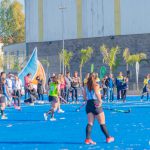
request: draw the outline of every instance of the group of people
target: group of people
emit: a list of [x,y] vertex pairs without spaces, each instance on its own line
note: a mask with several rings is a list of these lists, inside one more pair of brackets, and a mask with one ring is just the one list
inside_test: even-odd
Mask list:
[[20,99],[22,92],[21,94],[22,88],[22,81],[18,78],[17,74],[14,75],[9,73],[6,77],[6,72],[1,72],[0,77],[0,97],[1,113],[1,119],[7,119],[7,117],[4,112],[6,106],[10,106],[12,104],[12,100],[14,100],[14,108],[19,110],[21,109],[20,104]]
[[108,75],[110,76],[105,76],[102,80],[101,82],[103,91],[103,100],[108,100],[106,101],[110,102],[114,100],[114,89],[116,86],[117,92],[117,99],[118,101],[121,100],[124,102],[126,101],[126,98],[128,86],[128,78],[127,76],[123,76],[123,74],[121,71],[118,76],[115,78],[114,79],[113,74]]
[[[91,73],[86,76],[86,78],[83,83],[84,83],[82,90],[83,95],[84,99],[86,102],[86,111],[88,119],[88,123],[86,127],[86,135],[85,144],[97,144],[91,138],[91,133],[92,127],[95,119],[96,117],[100,125],[101,130],[104,134],[106,138],[106,142],[109,143],[114,141],[114,137],[110,136],[106,126],[105,123],[105,115],[103,111],[102,104],[101,92],[100,90],[101,88],[99,84],[98,77],[96,73]],[[50,120],[52,121],[56,120],[54,117],[54,115],[60,105],[60,102],[61,86],[59,82],[59,78],[57,75],[53,75],[49,84],[49,100],[52,104],[50,109],[46,112],[44,114],[44,119],[47,120],[50,115]],[[75,73],[77,79],[77,75],[75,71]],[[77,81],[76,79],[75,81]]]
[[[37,84],[36,89],[33,85],[32,80],[31,78],[33,74],[29,73],[24,77],[24,84],[22,84],[22,81],[18,78],[17,74],[14,74],[8,73],[7,76],[5,72],[1,72],[0,79],[0,90],[1,94],[0,95],[2,103],[1,106],[1,110],[2,118],[8,118],[3,114],[6,105],[10,106],[13,101],[14,108],[20,110],[21,108],[20,104],[20,100],[22,95],[25,95],[25,99],[24,101],[25,103],[30,105],[34,105],[35,101],[38,100],[44,100],[44,94],[48,92],[48,97],[49,96],[50,90],[50,86],[54,79],[54,77],[58,79],[57,80],[59,87],[59,94],[58,92],[59,98],[58,111],[61,112],[64,110],[60,109],[60,104],[63,103],[77,103],[79,102],[78,95],[82,93],[81,91],[82,87],[85,87],[88,79],[89,77],[89,73],[88,73],[82,83],[82,81],[81,81],[77,71],[75,71],[72,78],[70,75],[70,72],[66,72],[66,75],[60,74],[57,75],[53,73],[52,76],[49,77],[47,87],[45,87],[43,79],[39,76],[36,77]],[[123,77],[122,73],[121,72],[115,81],[112,74],[109,75],[109,77],[105,76],[101,81],[96,73],[97,82],[100,86],[100,90],[102,95],[103,95],[103,100],[113,101],[114,99],[114,87],[116,84],[117,90],[117,99],[123,99],[123,101],[125,101],[126,95],[126,91],[128,87],[128,81],[126,77]],[[49,97],[49,101],[51,101],[51,98]]]

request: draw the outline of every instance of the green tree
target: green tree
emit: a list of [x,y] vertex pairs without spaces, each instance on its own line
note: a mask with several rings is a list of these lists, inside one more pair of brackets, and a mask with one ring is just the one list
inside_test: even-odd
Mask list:
[[17,1],[13,1],[12,4],[10,0],[2,0],[0,4],[0,34],[2,37],[3,43],[8,44],[8,43],[12,43],[23,42],[25,37],[25,28],[24,30],[25,24],[25,17],[23,11],[23,6]]
[[62,49],[60,56],[62,61],[63,59],[63,54],[64,56],[64,60],[65,72],[67,68],[69,71],[70,69],[70,61],[73,55],[74,54],[70,51],[69,53],[65,48],[64,51]]
[[81,57],[80,58],[81,62],[80,60],[80,67],[79,65],[80,71],[80,77],[82,82],[82,69],[85,63],[91,58],[93,51],[94,50],[90,47],[86,48],[88,49],[81,49],[80,51]]
[[103,57],[103,62],[107,65],[108,65],[110,69],[110,73],[112,73],[113,69],[115,69],[119,64],[119,58],[118,60],[117,56],[120,52],[120,48],[118,46],[114,47],[113,46],[110,50],[106,45],[103,44],[100,48],[100,51]]
[[125,48],[123,53],[123,57],[126,63],[126,71],[130,70],[129,69],[129,62],[130,64],[129,59],[130,53],[129,48]]
[[143,60],[147,58],[147,55],[144,53],[136,53],[138,54],[129,55],[128,59],[128,63],[131,64],[133,64],[137,62],[139,63]]
[[[147,55],[145,53],[141,53],[133,54],[131,55],[129,50],[130,49],[126,48],[123,53],[124,60],[126,61],[127,67],[127,71],[128,69],[128,65],[131,64],[137,64],[139,67],[139,63],[143,60],[147,58]],[[138,79],[139,73],[140,72],[136,70],[136,78],[137,90],[139,90]]]

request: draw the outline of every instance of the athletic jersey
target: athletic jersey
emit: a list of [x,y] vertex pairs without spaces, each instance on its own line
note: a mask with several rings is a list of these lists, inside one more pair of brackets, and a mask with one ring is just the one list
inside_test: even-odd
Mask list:
[[49,95],[52,96],[58,97],[58,84],[57,84],[53,82],[50,83],[50,88]]
[[145,78],[143,83],[145,84],[143,85],[147,85],[149,81],[149,79]]
[[96,94],[95,94],[94,90],[89,91],[87,87],[86,89],[86,93],[88,101],[89,100],[97,100]]

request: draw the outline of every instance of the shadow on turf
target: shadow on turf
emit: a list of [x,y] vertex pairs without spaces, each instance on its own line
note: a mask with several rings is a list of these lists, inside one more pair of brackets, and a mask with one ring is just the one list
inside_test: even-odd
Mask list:
[[11,141],[13,142],[9,141],[8,142],[6,141],[2,142],[1,140],[0,143],[1,144],[70,144],[70,145],[74,144],[81,145],[85,143],[81,142],[61,142],[55,141],[57,142],[52,141],[54,142],[50,141]]

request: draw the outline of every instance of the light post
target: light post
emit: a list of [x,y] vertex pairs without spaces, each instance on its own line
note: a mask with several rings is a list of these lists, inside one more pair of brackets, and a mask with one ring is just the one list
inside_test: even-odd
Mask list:
[[[65,68],[64,65],[64,9],[65,9],[67,8],[61,5],[59,8],[61,10],[62,16],[62,39],[63,45],[62,46],[63,50],[62,48],[63,54],[63,59],[62,57],[63,63],[62,68],[63,66],[63,73],[62,71],[63,75],[65,73],[64,68]],[[60,59],[60,61],[61,61],[61,60]]]

